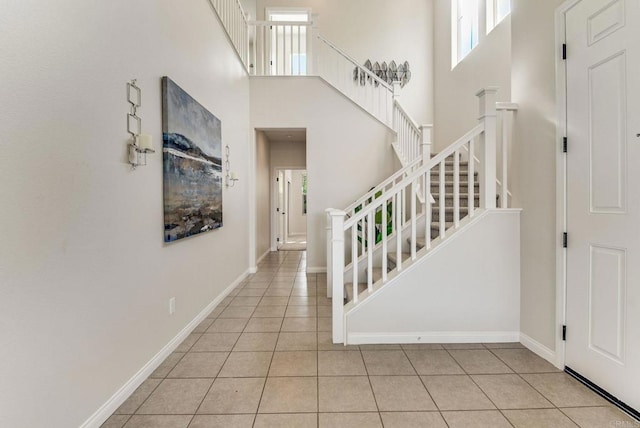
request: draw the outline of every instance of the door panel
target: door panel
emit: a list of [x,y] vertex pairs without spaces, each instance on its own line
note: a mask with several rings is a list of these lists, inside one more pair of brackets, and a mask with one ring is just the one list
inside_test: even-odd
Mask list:
[[626,208],[626,118],[627,114],[626,101],[626,53],[622,51],[589,68],[589,115],[591,119],[591,143],[590,164],[591,208],[592,212],[609,213],[624,213]]
[[567,214],[568,234],[567,265],[567,320],[566,365],[632,407],[640,409],[640,196],[638,191],[640,158],[640,106],[640,58],[638,46],[640,41],[640,5],[637,0],[582,0],[566,13],[567,69]]

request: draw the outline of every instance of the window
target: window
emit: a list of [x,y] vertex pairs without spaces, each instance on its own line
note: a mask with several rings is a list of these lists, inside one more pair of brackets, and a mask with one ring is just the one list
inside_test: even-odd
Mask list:
[[454,0],[452,3],[453,31],[452,38],[455,43],[452,43],[453,53],[453,65],[455,66],[475,48],[479,41],[479,6],[480,0]]
[[511,0],[487,0],[487,34],[501,22],[505,18],[511,13]]
[[[487,34],[511,13],[511,0],[452,0],[452,68],[462,61],[481,41],[485,34]],[[485,19],[485,10],[486,12],[486,22]],[[482,23],[480,19],[482,16]]]

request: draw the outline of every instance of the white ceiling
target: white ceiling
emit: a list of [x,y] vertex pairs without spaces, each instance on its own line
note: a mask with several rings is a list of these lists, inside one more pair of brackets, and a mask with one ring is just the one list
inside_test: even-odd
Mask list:
[[287,142],[306,143],[306,129],[294,129],[296,128],[288,129],[284,129],[280,128],[278,129],[264,129],[260,130],[263,131],[270,142]]

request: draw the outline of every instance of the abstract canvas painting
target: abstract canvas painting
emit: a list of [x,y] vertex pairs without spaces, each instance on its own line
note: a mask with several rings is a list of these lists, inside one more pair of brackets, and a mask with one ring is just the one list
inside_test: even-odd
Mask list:
[[170,242],[209,231],[221,227],[223,223],[222,195],[221,130],[221,121],[195,100],[168,77],[162,77],[163,125],[163,169],[165,242]]

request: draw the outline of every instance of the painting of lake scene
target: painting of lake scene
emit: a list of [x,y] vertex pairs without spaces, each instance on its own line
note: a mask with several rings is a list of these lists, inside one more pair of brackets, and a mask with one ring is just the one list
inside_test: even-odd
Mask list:
[[170,242],[209,231],[221,227],[223,223],[222,197],[221,128],[221,121],[167,77],[162,77],[163,125],[163,169],[165,242]]

